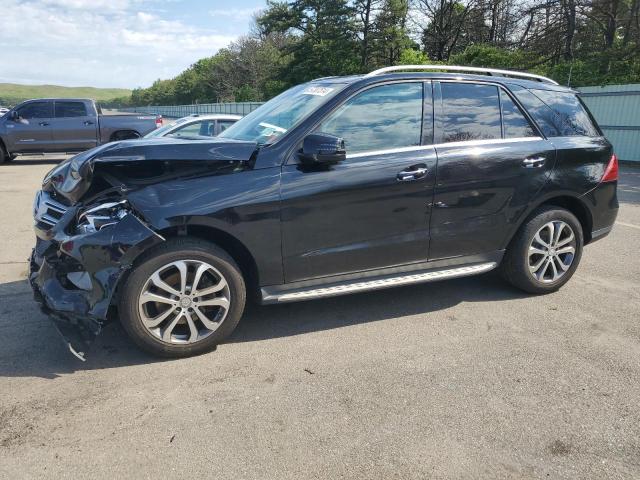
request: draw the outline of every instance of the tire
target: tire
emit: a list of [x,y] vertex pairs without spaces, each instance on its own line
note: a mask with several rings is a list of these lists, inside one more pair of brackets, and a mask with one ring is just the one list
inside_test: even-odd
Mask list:
[[132,139],[136,139],[142,137],[137,132],[133,131],[119,131],[114,133],[111,137],[110,141],[119,141]]
[[[520,228],[507,250],[500,268],[503,278],[514,286],[526,292],[534,294],[544,294],[556,291],[569,281],[577,268],[581,258],[584,242],[582,227],[578,219],[568,210],[555,206],[544,206],[533,212]],[[549,242],[551,233],[561,236],[555,242],[552,238],[549,247],[543,244]]]
[[[125,331],[140,348],[156,356],[174,358],[193,356],[213,350],[231,334],[236,327],[243,313],[246,301],[246,286],[240,270],[232,258],[216,245],[199,239],[186,237],[172,239],[145,255],[136,262],[124,284],[118,304],[120,320]],[[180,287],[183,270],[187,272],[186,289]],[[166,298],[160,302],[149,300],[156,299],[156,294]],[[171,289],[175,290],[180,296],[170,294]],[[212,293],[203,294],[208,290],[216,290]],[[205,324],[202,316],[208,320]],[[166,303],[171,298],[172,304]]]
[[16,156],[9,155],[6,150],[3,144],[1,142],[0,144],[0,164],[8,163],[12,161],[15,157]]

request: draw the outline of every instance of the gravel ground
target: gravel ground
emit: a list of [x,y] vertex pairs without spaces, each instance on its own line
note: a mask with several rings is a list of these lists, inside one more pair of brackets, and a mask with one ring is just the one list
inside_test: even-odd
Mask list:
[[181,478],[210,477],[240,479],[363,478],[371,479],[448,478],[640,478],[640,168],[622,168],[620,187],[621,210],[612,235],[588,247],[576,275],[561,291],[542,297],[527,296],[505,285],[495,274],[289,305],[250,308],[230,342],[211,354],[177,361],[159,361],[137,351],[117,324],[106,329],[83,364],[69,354],[46,317],[38,311],[25,280],[26,258],[33,243],[31,204],[40,179],[56,161],[41,158],[0,166],[0,245],[0,478]]

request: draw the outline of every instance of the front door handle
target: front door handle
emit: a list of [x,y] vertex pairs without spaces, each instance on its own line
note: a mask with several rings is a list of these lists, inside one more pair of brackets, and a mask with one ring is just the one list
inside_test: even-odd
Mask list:
[[48,126],[51,125],[47,122],[40,122],[39,125],[42,126]]
[[547,158],[543,157],[532,157],[524,160],[522,163],[525,168],[538,168],[543,166]]
[[92,125],[95,123],[92,121],[85,121],[84,124],[86,126]]
[[397,180],[405,182],[417,180],[426,176],[428,170],[425,164],[419,164],[409,167],[402,171],[397,174]]

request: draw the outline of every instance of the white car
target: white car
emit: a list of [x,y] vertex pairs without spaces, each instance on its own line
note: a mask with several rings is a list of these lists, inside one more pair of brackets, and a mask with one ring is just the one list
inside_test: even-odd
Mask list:
[[173,121],[147,134],[144,138],[166,137],[181,138],[196,138],[216,136],[232,125],[242,117],[238,115],[220,114],[193,114]]
[[0,116],[2,116],[7,113],[10,109],[3,107],[0,106]]

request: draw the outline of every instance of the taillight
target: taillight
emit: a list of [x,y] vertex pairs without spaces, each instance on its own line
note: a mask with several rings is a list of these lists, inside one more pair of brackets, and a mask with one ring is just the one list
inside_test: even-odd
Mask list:
[[618,172],[619,172],[617,156],[613,154],[606,168],[603,176],[601,182],[609,182],[618,180]]
[[156,123],[156,128],[160,128],[161,127],[163,122],[162,117],[161,115],[157,115],[155,123]]

